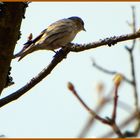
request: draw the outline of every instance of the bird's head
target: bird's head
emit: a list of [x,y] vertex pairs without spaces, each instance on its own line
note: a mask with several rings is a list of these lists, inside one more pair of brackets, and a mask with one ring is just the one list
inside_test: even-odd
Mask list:
[[69,17],[68,19],[73,20],[75,22],[78,29],[78,31],[82,31],[80,30],[86,31],[84,27],[84,22],[81,18],[76,16],[71,16],[73,17]]

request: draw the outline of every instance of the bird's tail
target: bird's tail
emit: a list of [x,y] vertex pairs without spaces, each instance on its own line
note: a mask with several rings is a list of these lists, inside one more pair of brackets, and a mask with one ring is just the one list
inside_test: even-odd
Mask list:
[[19,61],[25,57],[27,55],[37,50],[37,48],[38,47],[34,46],[34,44],[31,45],[25,49],[24,47],[19,53],[18,53],[13,56],[13,59],[19,57],[18,61]]

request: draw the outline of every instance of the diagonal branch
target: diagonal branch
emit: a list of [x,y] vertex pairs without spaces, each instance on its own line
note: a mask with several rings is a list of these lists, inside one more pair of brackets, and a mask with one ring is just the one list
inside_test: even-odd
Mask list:
[[7,104],[12,101],[17,99],[28,91],[32,88],[47,76],[48,76],[57,64],[61,62],[65,57],[66,59],[66,56],[69,52],[70,51],[66,49],[64,50],[61,49],[54,57],[54,58],[48,66],[43,70],[35,77],[31,79],[29,83],[28,83],[24,86],[15,92],[1,99],[0,100],[0,107],[1,107]]
[[1,99],[0,100],[0,107],[1,107],[7,104],[12,101],[17,99],[28,91],[36,85],[47,76],[49,75],[51,71],[55,68],[55,66],[63,60],[67,55],[70,51],[77,52],[95,48],[100,47],[104,45],[108,45],[110,46],[118,42],[127,41],[125,40],[130,40],[138,38],[140,38],[140,31],[137,32],[133,34],[122,35],[117,37],[113,37],[107,38],[106,39],[91,43],[82,45],[70,43],[62,52],[62,49],[60,50],[48,66],[41,72],[35,77],[31,79],[29,83],[22,87],[18,90],[11,94]]

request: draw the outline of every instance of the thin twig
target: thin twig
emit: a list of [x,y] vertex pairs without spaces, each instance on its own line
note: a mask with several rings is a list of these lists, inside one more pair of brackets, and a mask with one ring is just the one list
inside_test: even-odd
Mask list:
[[[125,47],[129,54],[130,58],[130,64],[132,79],[134,93],[135,105],[135,107],[137,112],[139,113],[139,109],[138,94],[137,87],[136,78],[135,69],[134,54],[133,54],[136,42],[136,39],[134,39],[132,43],[132,44],[131,48],[127,47],[128,46]],[[135,11],[135,7],[134,6],[130,7],[132,8],[132,17],[133,21],[132,24],[133,22],[132,26],[133,24],[132,29],[133,33],[137,32],[136,31],[136,24]]]
[[121,132],[115,121],[112,119],[108,119],[110,118],[105,119],[96,114],[96,112],[89,108],[86,104],[80,97],[75,89],[74,85],[73,84],[69,82],[68,85],[69,90],[71,91],[80,102],[84,107],[94,118],[93,119],[95,118],[99,121],[105,124],[110,126],[119,137],[124,138],[124,136]]
[[[95,122],[95,118],[93,116],[89,116],[89,117],[85,125],[78,136],[78,138],[82,138],[86,136],[89,131],[91,127],[93,128]],[[98,106],[96,107],[95,111],[98,115],[100,112],[111,99],[112,101],[112,98],[110,98],[113,91],[113,90],[112,88],[107,97],[101,96],[103,97],[100,97]],[[98,92],[100,92],[99,89]]]
[[[89,116],[89,117],[85,125],[78,136],[78,138],[82,138],[86,136],[86,135],[89,131],[92,126],[93,128],[93,125],[95,121],[94,122],[95,118],[93,116]],[[111,98],[104,98],[100,103],[95,110],[96,113],[98,113],[102,110],[100,109],[104,109],[103,108],[106,104]]]
[[122,133],[120,129],[116,123],[115,121],[112,125],[112,127],[115,132],[119,137],[120,138],[125,138],[125,137]]
[[132,78],[133,84],[134,95],[135,103],[136,110],[139,112],[139,108],[138,95],[137,86],[136,79],[135,68],[134,59],[133,52],[131,49],[129,52],[130,59],[131,69]]
[[[136,111],[139,112],[139,108],[137,107],[139,107],[138,98],[138,93],[137,88],[136,77],[135,70],[134,57],[133,52],[135,47],[136,41],[136,39],[134,39],[132,43],[132,45],[130,49],[127,49],[130,55],[131,69],[132,78],[133,82],[134,95],[135,99],[134,97],[135,101]],[[136,31],[136,19],[135,12],[135,8],[136,7],[132,6],[132,12],[133,24],[132,28],[133,27],[132,29],[134,34]]]
[[[135,6],[130,7],[132,8],[132,17],[133,21],[132,26],[133,30],[132,28],[134,34],[135,32],[136,34],[136,21],[135,10]],[[136,40],[137,39],[134,39],[132,45],[131,49],[133,50],[135,46]]]
[[103,123],[108,124],[108,120],[105,119],[100,117],[100,116],[96,114],[96,112],[91,109],[90,110],[90,106],[89,108],[88,106],[81,98],[78,94],[76,90],[75,89],[74,85],[70,82],[68,84],[68,88],[78,100],[87,111],[95,118]]
[[115,89],[114,94],[114,103],[112,115],[111,119],[107,118],[110,120],[110,125],[111,125],[113,129],[120,138],[124,138],[125,137],[116,123],[117,108],[118,102],[118,89],[120,85],[120,83],[122,79],[118,78],[119,77],[121,76],[115,76],[114,83],[115,87],[114,91]]
[[114,99],[114,106],[112,114],[112,121],[114,121],[115,123],[116,119],[117,110],[118,100],[118,85],[115,85]]
[[[126,119],[122,121],[119,126],[121,128],[123,128],[128,125],[135,119],[137,118],[137,112],[133,113],[131,113],[132,115],[127,118],[124,118]],[[110,131],[106,133],[101,136],[101,138],[105,138],[110,137],[115,134],[114,133],[113,131]]]
[[[139,107],[138,96],[137,85],[136,80],[135,69],[134,60],[134,56],[133,54],[136,43],[136,39],[135,38],[132,42],[132,44],[131,48],[126,47],[126,49],[129,53],[130,59],[131,68],[132,82],[131,81],[133,88],[134,92],[135,106],[138,119],[138,122],[134,131],[135,132],[128,133],[132,135],[129,136],[137,136],[139,132],[140,128],[140,114]],[[133,18],[132,27],[133,33],[137,32],[136,31],[136,19],[135,12],[135,8],[134,6],[130,7],[132,8],[132,20]],[[127,124],[125,123],[124,122],[122,126]]]
[[[98,64],[93,60],[92,61],[92,65],[99,70],[107,74],[113,75],[118,74],[120,74],[120,73],[116,71],[112,71],[105,68],[104,68]],[[126,77],[122,74],[121,74],[123,78],[124,80],[125,81],[130,84],[132,85],[134,83]]]
[[[134,93],[135,105],[136,111],[138,114],[138,121],[135,128],[134,133],[135,136],[137,136],[140,130],[140,116],[139,103],[138,94],[137,85],[136,78],[135,69],[134,54],[133,54],[136,43],[136,39],[134,39],[132,43],[132,45],[130,49],[127,48],[128,51],[130,56],[131,71],[131,73],[133,81],[133,87]],[[134,34],[136,31],[136,19],[135,10],[135,6],[130,7],[132,8],[132,14],[133,24],[132,29]]]
[[135,127],[134,131],[134,135],[135,137],[138,136],[140,129],[140,118],[139,113],[137,119],[138,117],[138,121]]
[[[93,120],[95,120],[93,116],[89,116],[89,117],[85,125],[78,136],[78,138],[82,138],[86,136],[92,126],[93,129],[94,123],[95,121]],[[108,96],[103,98],[102,100],[95,110],[95,111],[98,115],[99,113],[106,105],[106,104],[111,102],[112,100],[113,99],[109,97],[112,95],[108,94]],[[130,109],[132,108],[123,102],[122,101],[118,101],[118,107],[119,107],[128,112],[129,113],[130,113]],[[111,92],[110,92],[111,94],[113,93]]]

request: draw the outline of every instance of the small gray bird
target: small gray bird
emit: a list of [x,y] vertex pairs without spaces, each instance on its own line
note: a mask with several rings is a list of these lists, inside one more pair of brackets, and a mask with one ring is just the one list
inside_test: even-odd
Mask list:
[[79,17],[74,16],[72,17],[71,17],[59,20],[55,22],[49,26],[48,27],[48,28],[42,31],[39,36],[36,37],[36,38],[25,43],[23,48],[19,53],[15,54],[13,58],[15,58],[19,57],[19,61],[24,57],[29,54],[35,51],[40,50],[50,50],[54,51],[54,50],[65,46],[69,43],[75,38],[76,34],[82,30],[84,30],[85,32],[84,24],[83,20]]

